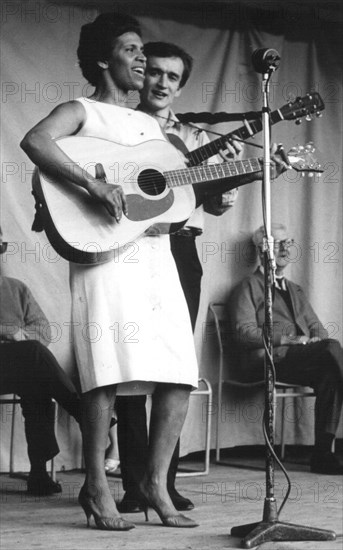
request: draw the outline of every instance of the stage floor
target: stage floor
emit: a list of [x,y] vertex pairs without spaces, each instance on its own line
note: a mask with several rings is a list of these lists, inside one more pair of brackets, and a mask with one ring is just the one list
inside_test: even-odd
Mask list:
[[[228,466],[212,464],[209,476],[178,477],[177,488],[183,494],[193,500],[196,508],[187,514],[200,524],[199,528],[189,529],[164,528],[154,510],[149,510],[149,523],[145,522],[143,514],[133,514],[125,516],[136,524],[136,528],[128,532],[108,532],[86,528],[86,519],[77,502],[77,497],[85,475],[81,471],[58,472],[57,477],[63,485],[63,494],[49,497],[32,497],[25,494],[26,484],[24,480],[10,477],[6,474],[0,475],[1,521],[0,550],[28,549],[99,550],[107,549],[146,550],[216,550],[230,548],[240,548],[240,539],[229,535],[232,527],[260,521],[262,517],[265,493],[265,476],[263,468],[263,461],[251,459],[243,462],[246,467],[240,467],[243,460],[237,459]],[[280,521],[336,531],[337,540],[326,542],[304,541],[265,542],[258,548],[278,550],[342,550],[343,544],[342,479],[338,476],[329,476],[310,474],[306,465],[286,462],[292,482],[291,494],[280,516]],[[275,496],[279,508],[287,489],[285,477],[279,469],[275,471]],[[122,498],[121,479],[110,477],[110,485],[115,500]],[[201,468],[201,463],[183,463]]]

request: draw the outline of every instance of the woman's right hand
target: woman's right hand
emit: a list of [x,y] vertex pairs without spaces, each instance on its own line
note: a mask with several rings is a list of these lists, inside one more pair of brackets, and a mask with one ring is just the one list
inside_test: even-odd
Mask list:
[[90,182],[87,188],[92,197],[103,204],[111,216],[113,216],[119,224],[123,211],[126,216],[128,212],[126,197],[124,192],[122,186],[114,184],[109,184],[107,181],[105,172],[103,167],[100,163],[95,166],[95,179]]

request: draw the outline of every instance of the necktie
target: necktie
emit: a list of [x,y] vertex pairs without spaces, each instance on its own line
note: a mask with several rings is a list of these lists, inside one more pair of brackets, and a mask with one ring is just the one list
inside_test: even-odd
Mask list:
[[276,277],[275,280],[275,284],[276,288],[277,288],[282,291],[287,291],[287,289],[285,279],[282,275],[282,277]]

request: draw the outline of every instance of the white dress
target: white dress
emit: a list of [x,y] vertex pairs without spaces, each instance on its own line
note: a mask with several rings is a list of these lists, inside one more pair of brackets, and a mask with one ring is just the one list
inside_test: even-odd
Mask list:
[[[72,297],[72,315],[75,352],[83,393],[101,386],[139,381],[187,384],[196,387],[198,382],[198,370],[190,321],[186,303],[170,248],[169,235],[155,236],[143,235],[120,252],[116,260],[93,266],[70,263],[70,281]],[[151,117],[138,111],[81,98],[81,102],[87,113],[86,122],[77,135],[100,137],[122,144],[135,145],[149,139],[164,139],[158,123]]]

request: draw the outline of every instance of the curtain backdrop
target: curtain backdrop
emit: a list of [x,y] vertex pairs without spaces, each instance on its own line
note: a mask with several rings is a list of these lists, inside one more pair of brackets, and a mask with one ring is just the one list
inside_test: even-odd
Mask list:
[[[117,9],[136,15],[141,22],[145,41],[166,40],[180,45],[195,58],[194,70],[175,107],[176,112],[200,111],[237,113],[262,109],[261,78],[252,68],[251,55],[256,48],[275,48],[281,55],[280,68],[272,75],[270,106],[272,111],[286,104],[289,99],[314,91],[320,92],[326,107],[322,117],[296,124],[284,121],[273,127],[272,141],[283,144],[286,150],[295,145],[314,141],[317,156],[325,171],[321,178],[300,177],[297,173],[289,171],[272,184],[272,219],[286,224],[297,245],[288,273],[289,277],[304,286],[316,311],[332,337],[342,340],[342,195],[341,191],[342,131],[341,39],[342,33],[342,14],[339,3],[297,3],[211,2],[183,3],[43,2],[6,1],[2,3],[2,35],[1,160],[2,176],[1,199],[1,222],[5,240],[10,242],[7,255],[1,258],[4,274],[23,280],[29,286],[50,320],[54,338],[51,349],[67,372],[74,377],[75,368],[70,337],[70,300],[67,262],[56,255],[43,233],[32,233],[31,228],[34,212],[31,184],[33,166],[19,147],[20,140],[31,127],[60,103],[92,92],[92,88],[83,80],[77,64],[76,52],[81,25],[94,19],[99,12]],[[198,240],[198,249],[204,271],[200,309],[195,337],[201,375],[209,379],[213,385],[216,404],[217,358],[212,325],[208,316],[209,301],[225,301],[233,285],[255,268],[256,262],[250,243],[251,234],[262,222],[261,183],[257,182],[240,189],[238,198],[233,208],[221,217],[206,216],[205,232]],[[226,392],[222,412],[213,407],[212,421],[220,415],[223,446],[262,444],[262,395],[242,395]],[[193,397],[182,437],[182,454],[204,449],[205,427],[205,401]],[[288,409],[287,443],[313,444],[313,400]],[[81,449],[79,430],[73,421],[64,417],[59,421],[58,435],[61,451],[57,458],[57,467],[73,468],[80,465]],[[1,471],[7,471],[11,410],[2,406],[1,426],[3,441],[1,452]],[[22,418],[18,414],[16,442],[16,469],[28,469]],[[227,133],[242,125],[236,122],[215,125],[210,130]],[[244,157],[259,156],[262,151],[246,145]],[[137,94],[130,95],[129,106],[136,107]],[[253,141],[261,145],[263,138],[259,135]]]

